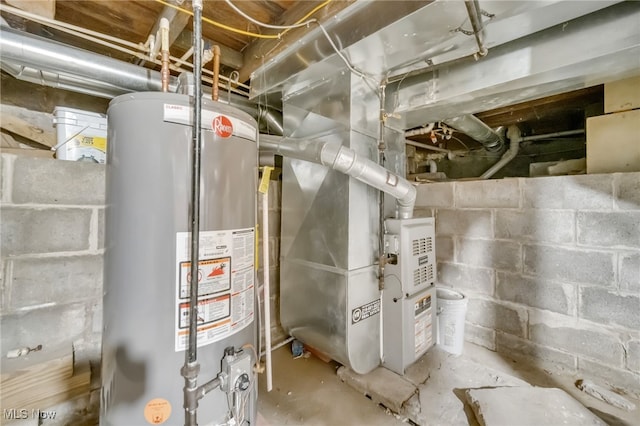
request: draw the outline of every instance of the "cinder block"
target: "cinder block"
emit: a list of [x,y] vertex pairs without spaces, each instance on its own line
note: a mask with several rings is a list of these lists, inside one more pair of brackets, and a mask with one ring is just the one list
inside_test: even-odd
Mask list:
[[43,258],[24,258],[12,260],[13,270],[11,284],[11,309],[19,309],[51,302],[63,304],[100,297],[102,290],[103,267],[102,256],[73,256],[69,257]]
[[640,133],[640,110],[631,110],[633,111],[620,112],[599,116],[586,118],[586,145],[587,173],[640,172],[640,145],[637,138]]
[[454,261],[454,242],[452,237],[438,236],[436,239],[436,259],[439,261]]
[[414,218],[430,217],[434,217],[434,210],[430,208],[415,208],[413,214]]
[[485,347],[491,350],[495,351],[496,347],[495,343],[496,333],[494,330],[466,322],[465,327],[465,341],[481,346]]
[[516,272],[521,270],[521,248],[519,243],[509,241],[491,240],[457,239],[456,248],[456,259],[460,263],[476,266],[494,268],[500,270],[512,271]]
[[637,373],[640,373],[640,341],[636,340],[628,342],[627,357],[627,368]]
[[614,286],[614,255],[610,252],[589,250],[591,251],[536,245],[524,245],[524,274],[559,281],[594,284],[602,286]]
[[616,325],[635,330],[640,329],[640,297],[637,295],[622,295],[614,293],[605,289],[594,287],[581,287],[580,294],[579,317],[606,325]]
[[13,255],[31,253],[45,253],[87,250],[89,246],[89,238],[91,210],[85,209],[39,209],[6,207],[2,209],[1,234],[3,255]]
[[91,327],[90,331],[94,334],[102,334],[103,328],[103,297],[98,297],[93,305],[90,306],[91,314]]
[[619,253],[620,260],[619,271],[619,282],[621,290],[636,293],[640,293],[640,253]]
[[534,209],[520,210],[512,210],[507,209],[496,211],[495,228],[495,232],[496,238],[512,239],[517,240],[531,240],[540,242],[559,243],[571,243],[575,241],[574,232],[574,219],[575,215],[573,211],[547,210],[538,210]]
[[487,300],[469,298],[466,318],[468,322],[498,331],[501,331],[524,338],[527,318],[527,312],[523,309],[515,309]]
[[531,342],[506,333],[497,333],[496,340],[496,351],[514,359],[534,360],[537,367],[542,369],[544,366],[559,367],[564,367],[572,371],[576,370],[577,362],[576,356],[565,352],[537,345]]
[[577,290],[575,285],[554,283],[538,278],[527,277],[517,274],[502,272],[497,272],[496,295],[499,299],[537,308],[565,314],[571,314],[576,303]]
[[640,398],[640,375],[627,370],[619,369],[603,365],[599,362],[595,362],[588,359],[578,358],[578,367],[579,371],[584,378],[596,378],[608,385],[612,388],[621,390],[627,392],[635,398]]
[[434,183],[420,184],[416,186],[417,192],[416,206],[433,208],[440,207],[453,207],[454,197],[454,182],[444,182],[442,183]]
[[493,237],[493,228],[492,224],[491,211],[487,210],[458,210],[438,209],[436,216],[436,235],[455,235],[469,237]]
[[12,197],[13,202],[17,204],[25,203],[48,204],[81,205],[105,205],[105,166],[100,164],[25,157],[19,156],[14,163],[13,190]]
[[503,179],[499,180],[473,181],[462,181],[456,182],[455,189],[455,203],[456,207],[486,208],[516,208],[520,206],[520,191],[518,179]]
[[98,249],[103,249],[105,246],[105,216],[106,210],[104,209],[99,209],[98,212]]
[[32,347],[42,344],[44,346],[71,342],[80,337],[86,331],[86,306],[82,303],[51,306],[3,316],[1,327],[1,346],[5,352],[13,348]]
[[620,247],[640,248],[640,212],[578,212],[577,217],[577,240],[579,244],[591,246]]
[[527,208],[548,209],[588,209],[607,210],[613,208],[613,176],[609,174],[601,175],[587,175],[565,176],[533,178],[522,180],[523,190],[523,207]]
[[6,174],[10,173],[8,163],[14,161],[15,156],[9,156],[3,153],[0,156],[0,200],[5,202],[9,200],[4,198],[6,194],[9,199],[11,194],[6,192],[4,186],[8,183]]
[[472,267],[464,265],[452,263],[443,263],[437,264],[438,274],[438,282],[446,286],[452,287],[463,292],[468,291],[490,295],[494,294],[494,271],[489,269]]
[[618,209],[625,210],[640,210],[640,175],[639,171],[634,173],[619,173],[614,176],[614,184],[616,188],[616,205]]
[[609,333],[605,333],[588,330],[565,327],[553,327],[546,324],[539,323],[537,324],[531,324],[529,328],[529,336],[530,340],[540,345],[558,349],[580,356],[585,356],[605,363],[611,366],[618,367],[622,367],[624,363],[624,350],[622,344],[618,338]]

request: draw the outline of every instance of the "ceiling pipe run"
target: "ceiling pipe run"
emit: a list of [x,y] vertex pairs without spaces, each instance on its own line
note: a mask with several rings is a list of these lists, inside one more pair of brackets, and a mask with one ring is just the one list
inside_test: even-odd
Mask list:
[[[162,91],[161,73],[156,71],[36,36],[3,25],[0,40],[0,68],[17,79],[46,86],[62,89],[104,98],[113,98],[122,94],[133,92]],[[229,96],[224,96],[218,101],[227,103],[249,114],[259,122],[263,128],[268,128],[271,133],[282,134],[282,113],[274,109],[263,107],[257,107],[256,103],[232,92]],[[169,92],[175,92],[178,85],[178,78],[169,76]],[[204,93],[211,91],[203,88]]]
[[445,124],[469,136],[483,145],[486,150],[490,152],[498,152],[503,148],[504,140],[502,136],[472,114],[465,115],[443,120]]
[[394,174],[385,168],[367,158],[361,157],[353,150],[338,144],[329,142],[321,143],[305,140],[287,139],[264,135],[260,135],[259,144],[261,152],[269,152],[274,154],[307,161],[323,165],[345,174],[396,198],[396,218],[412,218],[417,194],[416,188],[404,178]]

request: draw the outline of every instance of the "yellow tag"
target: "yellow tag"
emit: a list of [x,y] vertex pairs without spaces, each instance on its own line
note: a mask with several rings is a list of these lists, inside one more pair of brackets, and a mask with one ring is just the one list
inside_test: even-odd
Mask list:
[[75,146],[95,148],[96,149],[103,152],[106,152],[106,142],[107,142],[106,138],[101,137],[85,136],[77,136],[75,139]]
[[275,169],[274,168],[269,166],[264,166],[261,181],[259,187],[259,192],[265,194],[268,192],[270,177],[271,171]]

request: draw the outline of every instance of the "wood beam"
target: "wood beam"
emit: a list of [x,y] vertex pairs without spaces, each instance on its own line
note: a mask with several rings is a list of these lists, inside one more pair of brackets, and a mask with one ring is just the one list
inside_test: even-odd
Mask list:
[[[219,43],[205,38],[204,42],[213,45],[218,45],[221,50],[221,56],[220,60],[221,64],[234,69],[240,69],[244,63],[244,57],[242,53],[225,45]],[[184,30],[175,41],[175,47],[187,51],[192,45],[192,31],[188,30]]]
[[41,16],[51,19],[55,17],[56,4],[56,0],[5,0],[8,5],[12,6],[25,11]]
[[[190,19],[190,15],[181,12],[173,8],[165,6],[155,23],[149,34],[150,35],[156,35],[159,30],[161,18],[166,18],[169,22],[169,44],[172,45],[186,27]],[[158,43],[161,41],[157,40],[155,41]]]

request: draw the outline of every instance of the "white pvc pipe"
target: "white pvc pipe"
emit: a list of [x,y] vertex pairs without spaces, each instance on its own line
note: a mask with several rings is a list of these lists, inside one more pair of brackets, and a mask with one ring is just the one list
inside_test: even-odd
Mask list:
[[510,140],[510,146],[508,150],[504,153],[500,160],[489,169],[483,173],[480,177],[483,179],[488,179],[500,170],[507,164],[513,160],[517,155],[519,151],[519,145],[522,139],[519,129],[515,126],[511,126],[508,130],[508,136]]
[[272,371],[271,348],[271,335],[270,312],[270,288],[269,271],[270,267],[269,260],[269,245],[268,194],[268,190],[262,194],[262,227],[263,249],[263,278],[264,328],[265,336],[266,370],[267,390],[269,393],[272,389]]

